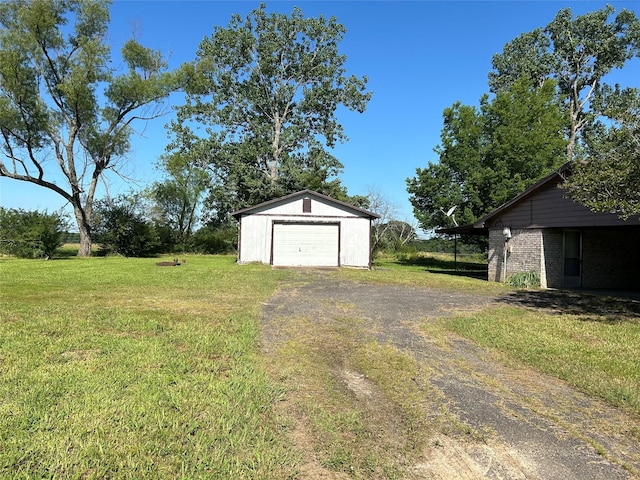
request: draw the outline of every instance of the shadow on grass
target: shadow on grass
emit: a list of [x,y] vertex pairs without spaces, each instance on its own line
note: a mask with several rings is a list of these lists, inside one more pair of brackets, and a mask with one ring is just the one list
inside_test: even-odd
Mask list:
[[488,273],[486,264],[474,262],[457,261],[425,256],[418,256],[414,257],[399,258],[395,263],[406,266],[422,267],[428,272],[436,274],[443,274],[473,278],[484,280],[488,280]]
[[[78,257],[78,249],[61,249],[56,251],[54,255],[49,260],[66,260]],[[106,252],[101,250],[92,251],[92,257],[103,257],[108,256]]]
[[640,323],[640,292],[606,291],[554,290],[538,290],[526,291],[523,290],[512,292],[497,299],[497,302],[510,305],[545,310],[545,313],[584,316],[584,321],[596,321],[606,323],[619,323],[623,321],[631,321],[635,323]]

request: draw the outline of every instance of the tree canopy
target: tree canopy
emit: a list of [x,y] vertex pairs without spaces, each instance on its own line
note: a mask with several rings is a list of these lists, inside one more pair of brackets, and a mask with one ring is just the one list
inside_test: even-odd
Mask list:
[[205,171],[184,161],[178,152],[173,155],[166,155],[161,158],[161,167],[169,174],[163,181],[155,182],[148,191],[148,196],[152,202],[151,215],[157,224],[169,232],[172,239],[171,243],[177,246],[186,246],[199,220],[198,215],[202,200],[209,182],[209,177]]
[[63,197],[73,208],[81,243],[78,256],[91,255],[91,227],[93,203],[99,181],[107,182],[106,172],[117,172],[120,162],[128,151],[133,122],[157,118],[162,112],[161,101],[177,88],[179,76],[167,71],[167,65],[159,52],[144,47],[135,40],[126,41],[120,53],[126,70],[118,73],[111,61],[110,48],[105,42],[109,20],[108,2],[104,0],[88,1],[16,1],[0,3],[0,149],[0,175],[50,189]]
[[615,124],[607,128],[599,125],[599,133],[593,135],[588,145],[584,161],[576,163],[573,167],[573,172],[564,185],[571,197],[593,210],[599,212],[613,213],[624,219],[640,214],[640,95],[638,91],[628,90],[607,95],[608,103],[600,107]]
[[480,100],[480,108],[464,105],[458,102],[443,111],[444,125],[441,135],[441,145],[436,149],[440,161],[416,170],[416,176],[407,180],[408,190],[415,214],[423,229],[454,225],[445,213],[454,206],[458,223],[470,223],[508,200],[563,163],[566,143],[563,131],[565,116],[553,81],[547,79],[538,89],[523,79],[513,84],[510,88],[498,92],[492,100],[487,95]]
[[596,107],[612,92],[604,82],[604,77],[614,69],[623,67],[627,61],[638,55],[640,44],[640,24],[634,13],[623,9],[612,18],[615,9],[610,5],[602,9],[573,18],[571,9],[567,8],[559,11],[552,22],[543,29],[537,29],[532,32],[523,34],[506,45],[502,53],[495,55],[492,60],[493,71],[489,72],[489,86],[494,93],[508,87],[521,78],[527,78],[533,84],[538,84],[548,78],[554,79],[565,100],[568,112],[567,139],[567,161],[573,160],[580,134],[590,125],[605,113]]
[[410,199],[423,228],[451,226],[445,212],[455,205],[459,223],[472,222],[508,200],[563,163],[575,160],[574,175],[567,185],[569,194],[596,211],[614,211],[627,216],[637,211],[638,197],[637,173],[640,169],[637,148],[637,106],[640,102],[637,89],[616,87],[605,84],[605,76],[639,54],[640,24],[634,13],[624,10],[614,16],[614,7],[608,7],[574,18],[570,9],[560,10],[549,25],[523,34],[506,44],[502,52],[494,56],[488,79],[492,97],[484,96],[478,108],[457,103],[445,110],[441,145],[436,149],[440,161],[418,170],[416,177],[407,180]]
[[227,27],[215,27],[212,35],[201,42],[195,61],[191,65],[191,81],[188,85],[186,103],[177,109],[177,120],[170,126],[175,139],[168,149],[181,152],[191,162],[208,168],[214,180],[207,202],[211,217],[223,223],[231,211],[305,188],[309,188],[346,200],[346,190],[336,178],[344,166],[331,154],[330,149],[347,138],[335,114],[340,106],[360,112],[364,111],[372,93],[366,91],[367,77],[346,76],[346,58],[338,49],[346,31],[334,18],[305,18],[298,7],[289,15],[267,12],[263,4],[244,18],[235,14]]

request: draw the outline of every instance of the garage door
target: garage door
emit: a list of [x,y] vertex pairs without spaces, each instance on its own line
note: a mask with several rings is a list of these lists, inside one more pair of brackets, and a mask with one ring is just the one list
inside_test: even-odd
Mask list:
[[273,227],[273,266],[339,266],[339,226],[334,224],[284,223],[276,223]]

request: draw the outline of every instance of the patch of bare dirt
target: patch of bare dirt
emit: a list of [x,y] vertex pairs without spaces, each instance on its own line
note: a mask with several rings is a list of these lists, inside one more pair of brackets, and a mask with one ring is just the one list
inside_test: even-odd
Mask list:
[[[262,308],[262,334],[264,351],[267,356],[285,343],[296,331],[287,327],[300,317],[312,318],[317,322],[332,323],[346,314],[363,320],[366,330],[381,344],[389,344],[409,354],[431,371],[428,381],[439,394],[441,406],[448,412],[449,422],[436,432],[420,458],[407,469],[407,479],[578,479],[603,480],[640,478],[640,449],[637,436],[640,431],[640,421],[598,400],[588,397],[556,379],[532,370],[507,367],[471,342],[448,334],[438,339],[427,337],[419,327],[423,320],[482,308],[492,302],[510,302],[538,309],[544,300],[542,295],[519,299],[491,298],[466,293],[399,286],[365,284],[345,281],[331,275],[303,272],[289,285],[281,289]],[[299,478],[314,479],[342,479],[347,477],[321,466],[315,457],[313,442],[304,418],[295,414],[291,440],[304,457]],[[372,421],[376,421],[375,411],[392,411],[392,407],[374,383],[356,371],[344,367],[339,373],[342,382],[372,414]],[[559,301],[565,297],[553,297],[552,301]]]

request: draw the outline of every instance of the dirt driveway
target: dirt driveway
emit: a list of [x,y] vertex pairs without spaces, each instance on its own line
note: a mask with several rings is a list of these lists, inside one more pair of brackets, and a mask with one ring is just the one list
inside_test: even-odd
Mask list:
[[[290,284],[279,290],[262,308],[262,330],[264,350],[267,356],[285,342],[291,333],[287,328],[288,323],[301,316],[313,318],[320,322],[331,322],[343,315],[346,306],[365,323],[367,329],[379,343],[389,344],[409,354],[430,368],[429,383],[438,391],[448,411],[461,423],[478,434],[473,441],[440,434],[428,445],[421,459],[408,470],[407,479],[619,479],[636,478],[640,469],[640,448],[630,432],[640,431],[640,422],[598,400],[586,396],[561,381],[529,369],[508,367],[497,361],[487,352],[468,341],[448,333],[436,340],[426,335],[419,325],[426,320],[481,308],[493,302],[516,302],[527,305],[521,298],[497,298],[457,292],[399,286],[356,283],[323,272],[301,272]],[[318,468],[303,468],[301,478],[345,478],[340,474]],[[356,396],[364,379],[347,372],[341,377]],[[308,465],[314,464],[313,459],[307,459]]]

